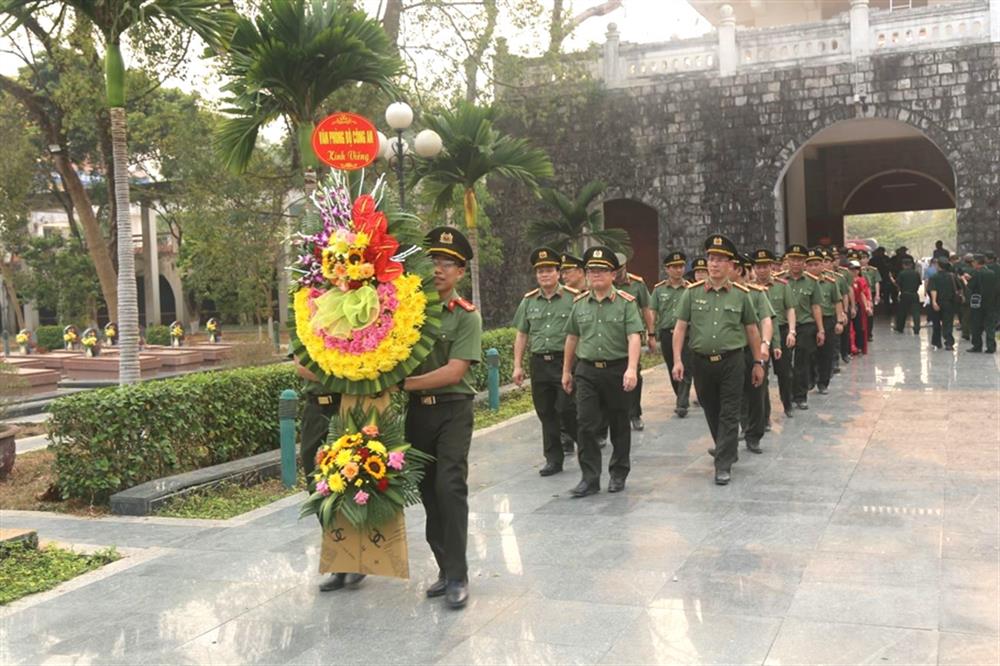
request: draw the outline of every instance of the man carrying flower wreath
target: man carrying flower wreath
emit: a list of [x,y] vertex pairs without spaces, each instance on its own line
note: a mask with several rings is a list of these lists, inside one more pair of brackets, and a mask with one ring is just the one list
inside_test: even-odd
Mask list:
[[421,499],[426,511],[425,536],[439,566],[439,578],[425,591],[428,597],[445,596],[448,605],[455,609],[464,607],[468,598],[468,583],[466,553],[468,533],[468,457],[473,429],[473,400],[475,393],[471,366],[481,360],[482,320],[474,305],[457,295],[455,287],[465,274],[467,262],[473,258],[472,247],[464,235],[455,228],[439,227],[430,231],[426,236],[427,252],[434,264],[434,285],[442,304],[440,331],[430,354],[402,386],[411,395],[405,425],[406,440],[416,449],[435,457],[420,484]]

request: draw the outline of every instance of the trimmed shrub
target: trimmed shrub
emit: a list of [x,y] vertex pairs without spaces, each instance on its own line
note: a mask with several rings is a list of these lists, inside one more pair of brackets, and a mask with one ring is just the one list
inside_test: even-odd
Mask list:
[[64,326],[56,325],[44,325],[38,327],[35,331],[36,342],[38,347],[42,347],[50,351],[59,350],[64,347],[63,332]]
[[145,330],[145,343],[151,345],[160,345],[167,346],[171,344],[170,333],[169,327],[165,325],[150,325]]
[[513,350],[516,333],[516,329],[512,327],[484,330],[482,337],[482,347],[483,355],[482,362],[473,367],[473,372],[475,376],[475,387],[477,391],[486,391],[488,386],[487,382],[488,368],[486,364],[485,351],[491,348],[495,348],[499,351],[500,367],[500,384],[504,385],[512,382],[513,366]]
[[184,377],[88,391],[55,400],[50,407],[50,428],[59,487],[64,497],[104,503],[111,494],[147,481],[256,454],[279,447],[277,408],[280,391],[301,386],[291,363],[261,367],[192,374]]

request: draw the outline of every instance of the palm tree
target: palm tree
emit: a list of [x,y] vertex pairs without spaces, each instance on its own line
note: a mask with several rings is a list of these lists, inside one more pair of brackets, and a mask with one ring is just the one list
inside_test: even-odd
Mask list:
[[[402,71],[402,64],[381,25],[347,0],[263,0],[257,20],[240,17],[224,60],[223,72],[233,80],[222,89],[230,93],[228,112],[234,116],[223,123],[216,140],[227,168],[238,173],[243,172],[249,164],[260,128],[274,120],[284,118],[296,136],[298,163],[308,171],[318,164],[311,147],[311,137],[324,103],[332,94],[352,83],[370,83],[391,91],[391,79]],[[312,178],[306,176],[307,196],[313,184]]]
[[137,294],[134,263],[134,251],[131,229],[125,99],[125,66],[121,48],[123,35],[132,28],[142,25],[153,26],[170,24],[193,31],[211,46],[218,46],[225,42],[233,22],[232,0],[2,0],[0,11],[14,17],[17,26],[20,22],[19,16],[44,14],[51,9],[71,9],[78,18],[88,21],[104,40],[106,94],[110,117],[117,231],[118,273],[117,287],[118,305],[117,315],[120,335],[119,380],[121,384],[135,383],[141,378],[138,354],[139,332]]
[[535,221],[530,224],[525,235],[533,244],[546,245],[559,252],[571,252],[579,254],[589,247],[596,244],[605,245],[618,252],[630,254],[630,237],[624,229],[604,229],[603,214],[602,207],[593,205],[606,189],[604,182],[594,181],[584,186],[574,200],[554,189],[543,189],[540,194],[543,201],[556,210],[559,216],[552,219]]
[[468,102],[460,102],[455,111],[443,111],[438,114],[425,116],[425,124],[442,136],[444,150],[436,157],[429,160],[418,160],[413,179],[414,184],[423,181],[434,201],[434,210],[440,212],[448,208],[452,203],[456,188],[463,189],[465,222],[474,256],[470,267],[474,305],[481,307],[479,280],[477,220],[478,203],[475,192],[476,183],[493,174],[512,179],[536,190],[540,180],[551,177],[553,172],[552,164],[544,151],[533,147],[525,140],[502,134],[495,126],[497,111],[494,107],[478,106]]

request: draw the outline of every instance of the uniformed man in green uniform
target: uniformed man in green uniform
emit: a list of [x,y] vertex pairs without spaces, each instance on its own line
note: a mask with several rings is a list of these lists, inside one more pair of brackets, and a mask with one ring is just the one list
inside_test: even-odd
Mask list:
[[953,327],[956,307],[959,295],[957,280],[948,261],[943,258],[938,258],[939,269],[930,280],[930,289],[931,307],[938,315],[934,318],[931,345],[937,349],[943,348],[950,351],[954,350],[954,344]]
[[820,394],[828,393],[834,360],[839,350],[839,337],[843,331],[846,318],[843,305],[843,297],[840,279],[829,270],[824,270],[829,264],[825,249],[816,248],[810,250],[806,260],[807,270],[818,279],[820,294],[820,307],[823,321],[824,331],[832,331],[832,338],[827,337],[822,345],[818,346],[816,366],[817,370],[817,389]]
[[[758,249],[753,253],[755,283],[766,291],[771,306],[775,312],[774,325],[776,340],[771,349],[771,356],[775,375],[778,381],[779,393],[786,416],[793,417],[792,388],[792,351],[795,345],[795,335],[789,334],[796,329],[795,309],[792,296],[786,279],[774,276],[774,268],[777,263],[777,257],[768,249]],[[770,400],[769,393],[765,393],[765,416],[768,423],[770,419]]]
[[[676,306],[689,283],[683,276],[687,260],[686,255],[679,251],[670,251],[664,258],[664,267],[667,278],[655,285],[651,299],[655,316],[655,326],[662,353],[669,373],[672,373],[674,363],[672,339],[676,318]],[[691,365],[688,346],[685,341],[682,351],[682,357],[688,370],[680,381],[674,380],[671,374],[671,383],[676,399],[674,412],[681,418],[686,417],[690,406],[690,392],[692,380],[690,372]]]
[[[582,259],[573,255],[565,253],[561,255],[560,277],[562,284],[578,293],[587,290],[585,267]],[[565,401],[560,411],[561,427],[561,438],[564,454],[574,454],[578,435],[576,408],[576,402],[572,395],[570,399]],[[606,438],[601,444],[602,449],[606,444]]]
[[560,437],[560,415],[572,399],[562,389],[562,370],[566,323],[573,306],[573,299],[579,291],[559,284],[560,255],[550,248],[542,247],[533,251],[530,258],[539,287],[525,294],[515,313],[513,325],[517,330],[514,346],[513,382],[518,386],[522,385],[525,375],[523,364],[526,349],[530,354],[530,373],[533,404],[542,425],[543,454],[546,462],[539,472],[540,476],[550,476],[563,471],[564,452]]
[[898,305],[895,316],[894,330],[898,333],[904,332],[907,317],[912,317],[913,334],[919,334],[921,323],[921,304],[918,292],[922,282],[919,273],[915,270],[913,259],[906,255],[901,261],[902,270],[896,275],[896,282],[900,293]]
[[[808,393],[810,386],[812,369],[819,346],[825,344],[825,330],[820,303],[819,277],[805,270],[809,250],[802,245],[794,244],[788,247],[785,256],[788,266],[787,280],[789,293],[795,310],[795,328],[790,325],[788,335],[794,338],[794,351],[792,361],[793,383],[792,399],[797,408],[804,410],[808,409]],[[813,257],[813,262],[820,262],[818,255]]]
[[749,346],[754,356],[752,383],[757,387],[763,382],[765,359],[760,355],[761,339],[757,325],[758,319],[749,295],[749,288],[733,283],[729,278],[738,253],[735,246],[727,237],[717,234],[706,239],[705,248],[708,259],[708,280],[691,283],[685,292],[678,306],[673,342],[675,363],[673,371],[674,380],[682,379],[685,372],[683,361],[679,361],[685,338],[690,330],[689,344],[692,353],[694,382],[715,446],[715,484],[724,485],[730,482],[732,465],[738,460],[738,434],[741,399],[746,368],[743,349]]
[[[654,314],[651,304],[650,293],[642,277],[627,271],[626,256],[620,253],[615,255],[619,262],[620,266],[616,274],[614,287],[618,290],[625,292],[633,296],[645,326],[642,336],[642,345],[648,345],[651,352],[655,352],[655,341]],[[631,394],[630,422],[632,429],[639,431],[644,429],[641,404],[643,387],[643,379],[640,371],[636,388]]]
[[411,395],[405,423],[406,440],[416,448],[434,457],[420,485],[421,497],[426,513],[426,538],[439,567],[439,578],[426,592],[429,597],[445,596],[449,607],[462,608],[468,600],[468,570],[466,556],[468,525],[468,458],[473,429],[473,399],[476,392],[473,384],[472,365],[481,361],[482,318],[474,305],[458,295],[455,288],[464,275],[467,262],[473,258],[472,246],[461,232],[451,227],[437,227],[426,234],[427,251],[434,263],[434,284],[442,303],[441,330],[430,354],[402,386]]
[[839,362],[849,363],[851,358],[850,329],[849,323],[854,317],[856,313],[856,305],[852,287],[854,278],[847,265],[848,257],[848,250],[842,247],[837,250],[836,254],[830,257],[828,269],[837,277],[845,319],[839,341],[839,360],[835,353],[834,358],[834,366],[839,373]]
[[967,280],[970,295],[969,299],[971,311],[971,333],[972,347],[966,350],[973,353],[980,353],[984,351],[984,336],[985,338],[985,353],[996,353],[996,328],[998,316],[1000,312],[1000,276],[988,267],[985,256],[977,254],[974,258],[974,270]]
[[[881,272],[875,267],[870,265],[870,253],[866,250],[861,250],[858,254],[858,259],[861,266],[861,273],[865,278],[869,286],[869,294],[873,309],[877,307],[881,301]],[[869,318],[868,331],[868,340],[872,342],[873,338],[874,322],[874,314]]]
[[[760,443],[767,428],[766,409],[768,362],[773,347],[778,345],[777,332],[773,324],[775,313],[763,288],[749,282],[754,263],[752,258],[740,254],[734,265],[733,282],[749,288],[752,303],[758,318],[758,327],[761,339],[761,348],[757,354],[748,347],[744,349],[746,368],[740,421],[742,431],[748,450],[758,454],[763,452]],[[758,357],[765,359],[764,380],[758,385],[753,383],[754,360]]]
[[629,422],[630,394],[636,387],[641,346],[640,335],[645,329],[633,296],[614,287],[613,278],[619,267],[614,251],[602,245],[588,248],[584,256],[590,289],[577,296],[566,329],[562,384],[567,393],[576,392],[579,435],[579,459],[582,475],[581,481],[571,492],[574,497],[582,497],[596,493],[600,490],[601,457],[598,439],[603,413],[609,424],[613,451],[610,459],[608,492],[618,492],[624,489],[630,466],[631,431]]
[[692,262],[690,276],[684,276],[689,282],[706,280],[708,277],[708,272],[707,261],[705,257],[696,257]]
[[955,272],[960,281],[960,286],[962,293],[961,304],[959,308],[960,314],[959,321],[960,319],[961,337],[965,340],[970,341],[972,328],[971,320],[971,295],[968,288],[968,281],[974,271],[974,255],[971,253],[967,253],[962,256],[960,261],[955,264]]

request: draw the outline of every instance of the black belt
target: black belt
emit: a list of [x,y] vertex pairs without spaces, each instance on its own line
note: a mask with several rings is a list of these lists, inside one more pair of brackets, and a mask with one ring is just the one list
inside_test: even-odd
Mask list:
[[338,396],[334,395],[309,395],[308,397],[309,401],[315,404],[323,406],[327,406],[335,404],[338,402]]
[[556,360],[562,360],[564,357],[564,352],[554,352],[550,353],[536,353],[532,354],[533,357],[546,362],[550,362]]
[[626,357],[622,359],[618,359],[603,361],[594,361],[583,359],[578,359],[582,362],[595,368],[601,369],[620,364],[626,364],[628,360]]
[[741,348],[720,352],[716,354],[702,354],[694,351],[695,356],[712,363],[719,362],[737,353],[743,353],[745,348]]
[[410,405],[431,406],[444,403],[471,400],[475,397],[471,394],[459,393],[451,393],[447,394],[427,395],[410,395]]

